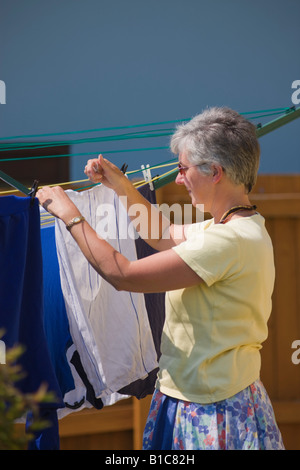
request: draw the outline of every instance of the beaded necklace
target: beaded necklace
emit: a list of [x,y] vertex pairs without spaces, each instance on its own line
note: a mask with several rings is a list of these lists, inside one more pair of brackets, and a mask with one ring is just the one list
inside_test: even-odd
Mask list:
[[220,220],[220,223],[224,223],[226,219],[230,214],[243,210],[256,210],[256,205],[238,205],[240,206],[235,206],[230,209],[224,213]]

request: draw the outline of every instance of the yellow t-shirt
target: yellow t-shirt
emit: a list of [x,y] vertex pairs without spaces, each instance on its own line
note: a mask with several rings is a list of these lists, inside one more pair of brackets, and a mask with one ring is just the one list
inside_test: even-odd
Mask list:
[[267,337],[267,322],[271,312],[271,298],[273,290],[275,274],[272,243],[265,227],[265,220],[259,213],[249,217],[233,219],[225,224],[214,224],[213,219],[192,225],[188,229],[185,241],[172,249],[204,280],[194,287],[175,290],[166,294],[166,317],[162,337],[160,368],[156,387],[167,395],[184,400],[202,403],[209,403],[226,399],[242,390],[260,377],[260,354],[261,344]]

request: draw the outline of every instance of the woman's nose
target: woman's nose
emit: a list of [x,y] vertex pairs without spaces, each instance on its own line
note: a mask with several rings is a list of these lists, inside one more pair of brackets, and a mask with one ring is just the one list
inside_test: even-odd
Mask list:
[[179,171],[175,179],[175,183],[181,185],[179,184],[184,184],[184,177]]

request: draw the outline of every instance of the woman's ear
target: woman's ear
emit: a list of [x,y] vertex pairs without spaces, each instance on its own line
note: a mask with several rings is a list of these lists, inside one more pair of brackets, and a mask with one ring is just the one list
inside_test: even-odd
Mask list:
[[212,178],[214,183],[218,183],[222,178],[223,174],[223,168],[219,165],[213,165],[212,168]]

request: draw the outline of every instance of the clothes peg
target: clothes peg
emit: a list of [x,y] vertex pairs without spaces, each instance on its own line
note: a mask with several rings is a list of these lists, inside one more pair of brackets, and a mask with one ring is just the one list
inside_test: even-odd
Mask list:
[[145,165],[141,165],[141,170],[142,168],[143,175],[145,182],[148,182],[151,190],[152,190],[153,192],[154,188],[151,175],[150,165],[148,164],[147,164],[145,169]]
[[125,163],[121,166],[120,170],[125,174],[127,170],[128,166],[129,165]]
[[37,190],[38,190],[38,183],[40,183],[36,180],[34,180],[32,187],[28,194],[28,195],[31,199],[31,205],[33,205]]
[[31,197],[31,204],[32,206],[38,187],[38,181],[34,180],[31,190],[30,190],[21,183],[5,173],[1,171],[0,172],[0,179],[4,181],[8,184],[27,196]]

